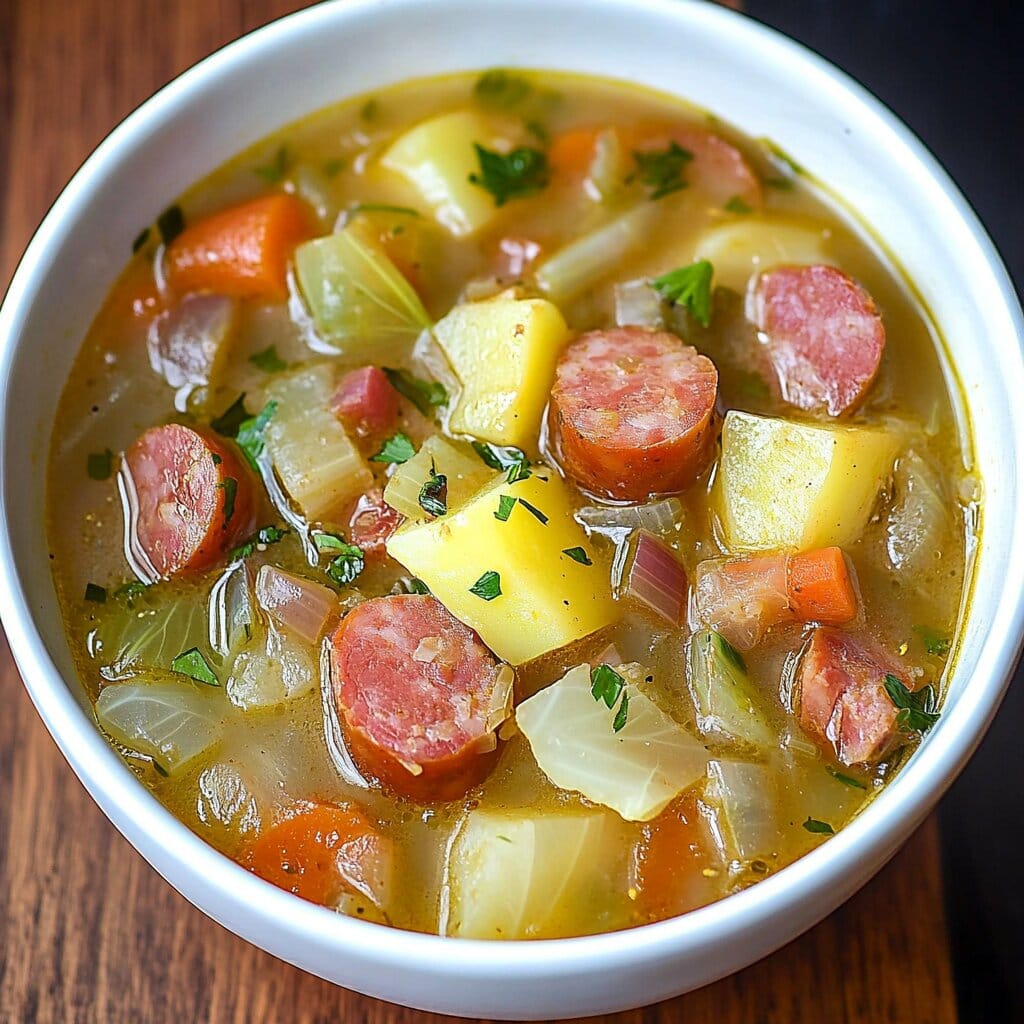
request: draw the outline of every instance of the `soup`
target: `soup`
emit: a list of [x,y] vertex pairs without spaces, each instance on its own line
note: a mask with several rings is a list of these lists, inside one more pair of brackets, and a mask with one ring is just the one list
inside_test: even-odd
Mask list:
[[936,720],[968,576],[978,501],[933,325],[893,268],[785,154],[675,100],[592,78],[500,71],[402,85],[319,113],[267,139],[197,185],[138,235],[130,260],[85,338],[60,402],[48,470],[50,555],[69,639],[100,727],[152,793],[203,839],[272,883],[337,911],[407,929],[481,938],[557,937],[620,929],[684,913],[757,882],[826,841],[869,802]]

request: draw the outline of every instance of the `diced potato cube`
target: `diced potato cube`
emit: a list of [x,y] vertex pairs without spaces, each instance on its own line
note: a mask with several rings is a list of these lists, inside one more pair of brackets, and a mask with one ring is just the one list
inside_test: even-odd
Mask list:
[[[609,565],[592,547],[581,526],[572,518],[572,505],[567,486],[553,470],[538,466],[528,478],[508,485],[505,474],[478,492],[462,508],[436,520],[404,523],[388,541],[387,552],[427,586],[454,616],[475,629],[499,658],[518,665],[594,632],[620,617],[610,591]],[[497,573],[501,594],[489,600],[470,591],[487,573]],[[496,518],[502,495],[515,502],[505,522]],[[590,564],[586,566],[563,552],[580,547]]]
[[879,491],[892,468],[899,441],[886,431],[852,426],[819,426],[731,411],[726,416],[722,437],[722,453],[716,488],[726,546],[731,550],[809,549],[853,543],[863,531]]
[[766,217],[742,217],[711,228],[699,236],[692,260],[709,260],[714,266],[714,283],[744,293],[752,276],[774,265],[787,264],[809,265],[834,263],[828,252],[829,231],[809,220],[787,217]]
[[461,397],[451,416],[451,429],[501,445],[532,447],[536,443],[541,417],[550,393],[557,359],[568,337],[568,328],[558,308],[546,300],[501,297],[455,307],[435,326],[434,335],[462,383]]
[[474,144],[478,143],[488,148],[495,148],[496,140],[494,129],[482,115],[469,111],[457,111],[426,120],[402,134],[381,157],[382,166],[404,176],[420,194],[440,224],[457,237],[469,236],[488,224],[498,211],[492,195],[468,179],[480,170]]
[[427,515],[418,502],[421,489],[430,477],[432,467],[447,479],[447,506],[450,511],[456,511],[493,476],[494,472],[466,445],[451,442],[440,435],[434,435],[426,440],[418,452],[405,463],[397,466],[382,495],[387,504],[410,519],[425,519]]
[[620,860],[615,849],[619,833],[611,816],[600,810],[567,810],[539,812],[531,808],[506,811],[478,809],[470,812],[459,829],[448,858],[448,900],[445,913],[447,934],[466,938],[507,939],[550,937],[594,928],[586,920],[600,894],[609,888],[611,870]]
[[706,747],[658,708],[651,699],[633,685],[625,685],[620,701],[626,700],[625,722],[616,732],[613,728],[620,706],[610,708],[592,695],[590,665],[575,666],[564,677],[518,705],[515,721],[530,744],[539,767],[557,787],[577,791],[591,801],[610,807],[626,820],[641,821],[656,817],[675,796],[705,775],[708,758]]
[[299,507],[307,520],[314,522],[328,520],[341,514],[346,503],[366,491],[373,484],[373,477],[365,461],[339,422],[329,410],[328,403],[333,387],[333,376],[328,366],[313,366],[284,377],[267,389],[268,398],[277,401],[278,407],[266,430],[266,444],[278,476],[288,494]]

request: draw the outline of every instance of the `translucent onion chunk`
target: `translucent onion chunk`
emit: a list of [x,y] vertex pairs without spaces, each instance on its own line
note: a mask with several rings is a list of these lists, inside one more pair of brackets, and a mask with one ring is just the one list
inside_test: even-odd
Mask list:
[[894,569],[912,578],[928,575],[936,569],[936,553],[942,549],[950,525],[949,504],[940,479],[928,463],[914,451],[910,451],[899,459],[894,476],[895,499],[888,518],[886,546],[889,560]]
[[316,662],[312,650],[305,644],[271,627],[267,632],[264,650],[243,650],[235,659],[225,688],[231,703],[245,711],[275,707],[304,694],[313,687],[316,676]]
[[280,626],[310,644],[315,644],[323,633],[329,620],[337,615],[339,605],[334,592],[327,587],[283,570],[266,563],[259,570],[256,580],[256,595],[259,606]]
[[631,563],[625,592],[645,605],[670,624],[677,625],[683,620],[687,591],[687,578],[685,570],[673,552],[668,547],[647,531],[640,530]]
[[760,859],[769,861],[778,850],[781,830],[776,783],[777,770],[764,765],[728,760],[717,760],[709,763],[705,798],[713,810],[712,833],[723,859],[742,865]]
[[615,306],[615,319],[618,326],[622,327],[635,325],[658,329],[664,328],[664,312],[661,299],[646,278],[615,284],[613,291]]

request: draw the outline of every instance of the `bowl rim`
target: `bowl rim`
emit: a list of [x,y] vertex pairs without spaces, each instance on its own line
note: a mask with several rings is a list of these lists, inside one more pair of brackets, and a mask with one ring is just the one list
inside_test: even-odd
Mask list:
[[[843,889],[843,876],[855,875],[858,861],[891,856],[910,832],[906,822],[920,823],[980,742],[1006,690],[1024,638],[1024,591],[1002,597],[999,612],[1009,629],[991,654],[985,678],[960,694],[950,714],[864,812],[825,843],[757,885],[682,916],[621,931],[564,939],[489,941],[424,934],[358,921],[296,898],[253,875],[209,845],[169,812],[129,770],[70,691],[78,680],[65,681],[47,651],[16,570],[10,532],[0,530],[0,614],[27,691],[57,745],[91,795],[123,835],[113,813],[148,835],[166,838],[169,851],[164,862],[187,864],[187,870],[268,927],[342,951],[357,948],[380,963],[396,966],[444,962],[468,977],[490,977],[498,967],[508,980],[526,979],[555,965],[605,972],[612,958],[621,967],[715,941],[799,899],[819,903],[829,890]],[[53,203],[22,256],[0,307],[0,384],[6,400],[22,329],[47,267],[75,210],[86,207],[98,185],[148,123],[167,117],[174,108],[243,61],[257,59],[263,48],[286,45],[287,34],[375,9],[404,7],[421,0],[336,0],[284,16],[230,42],[173,79],[137,107],[89,155]],[[682,26],[696,20],[744,38],[748,45],[770,46],[846,93],[880,132],[940,188],[950,211],[970,233],[1019,339],[1024,338],[1024,319],[1010,276],[980,220],[941,165],[915,134],[869,91],[815,52],[764,24],[702,0],[629,0],[628,6]],[[14,496],[8,486],[6,421],[0,423],[0,521],[7,521]],[[624,11],[627,0],[588,0],[597,11]],[[217,913],[202,905],[204,912],[225,923]],[[539,6],[542,0],[527,0],[523,7]]]

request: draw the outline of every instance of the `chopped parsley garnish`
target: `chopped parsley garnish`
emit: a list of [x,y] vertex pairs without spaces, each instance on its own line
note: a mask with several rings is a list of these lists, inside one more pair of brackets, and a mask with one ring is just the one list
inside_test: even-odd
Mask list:
[[265,349],[250,356],[248,361],[264,373],[272,374],[286,370],[289,366],[278,354],[275,345],[272,344]]
[[512,510],[516,503],[516,499],[509,495],[499,495],[499,505],[498,510],[494,512],[494,517],[502,522],[507,522]]
[[866,784],[854,777],[839,771],[830,766],[827,769],[829,774],[838,781],[848,787],[863,790],[867,789]]
[[368,122],[375,119],[379,112],[379,100],[375,97],[370,97],[363,105],[360,110],[360,115],[361,119]]
[[[331,535],[321,534],[316,536],[314,540],[319,550],[329,550],[339,552],[328,564],[326,571],[328,576],[336,583],[341,586],[346,586],[352,583],[363,570],[365,563],[363,550],[358,546],[346,543]],[[327,537],[340,541],[338,545],[327,548],[320,546],[321,540]]]
[[442,516],[447,513],[447,475],[437,473],[435,465],[432,460],[430,475],[426,482],[421,487],[418,499],[419,506],[432,517]]
[[312,541],[318,552],[333,551],[339,551],[347,549],[349,546],[345,540],[337,535],[325,532],[322,532],[313,534]]
[[87,456],[87,472],[90,478],[97,481],[107,480],[111,476],[113,465],[113,453],[109,448],[101,452],[91,453]]
[[474,98],[486,106],[501,108],[513,107],[525,100],[532,90],[530,83],[522,76],[502,69],[494,69],[484,72],[475,84],[473,91]]
[[226,477],[216,486],[224,491],[223,513],[224,517],[224,521],[222,525],[222,529],[226,529],[234,515],[238,484],[237,479],[230,477]]
[[938,657],[943,657],[947,655],[951,646],[951,640],[930,627],[924,626],[914,626],[914,630],[920,637],[928,654]]
[[416,406],[425,416],[433,416],[434,408],[445,405],[448,401],[448,394],[444,386],[438,382],[421,380],[402,370],[382,368],[392,387]]
[[803,824],[803,828],[812,834],[835,835],[835,830],[829,823],[816,819],[808,817]]
[[107,598],[107,592],[105,588],[97,584],[90,582],[85,586],[84,599],[87,601],[97,603],[105,603]]
[[625,681],[622,676],[607,664],[600,664],[591,670],[591,691],[595,700],[603,700],[609,709],[614,707],[625,686]]
[[625,725],[627,721],[629,697],[627,692],[623,692],[618,710],[613,720],[612,728],[614,733],[618,733]]
[[322,167],[323,173],[329,178],[335,177],[339,173],[345,168],[346,164],[344,160],[340,158],[332,158],[325,161]]
[[114,591],[114,596],[126,598],[129,604],[137,597],[142,595],[148,588],[149,584],[136,580],[132,580],[123,584]]
[[240,426],[249,416],[244,404],[245,395],[243,392],[222,414],[211,421],[210,425],[213,430],[225,437],[233,437],[237,436]]
[[729,212],[737,214],[748,214],[752,212],[752,207],[739,196],[737,195],[730,198],[725,204],[724,209]]
[[474,143],[479,166],[479,173],[471,173],[468,177],[469,181],[491,193],[497,207],[502,206],[511,199],[529,196],[540,191],[548,185],[548,164],[546,154],[541,150],[524,146],[518,147],[505,154],[486,149],[478,143]]
[[937,701],[934,688],[930,684],[916,691],[909,690],[898,677],[887,673],[884,680],[884,688],[891,702],[899,711],[896,722],[899,728],[924,733],[933,727],[940,717],[940,713],[935,711]]
[[139,252],[146,244],[150,236],[150,228],[146,227],[137,235],[132,244],[132,253],[135,254]]
[[591,559],[585,550],[582,546],[578,546],[565,549],[563,549],[562,553],[578,563],[585,566],[590,566],[593,564]]
[[210,455],[215,466],[221,465],[223,461],[222,457],[218,453],[214,452]]
[[469,590],[474,595],[484,600],[489,601],[501,596],[500,577],[498,572],[490,570],[482,574]]
[[549,522],[549,517],[530,503],[519,497],[518,502],[545,526]]
[[239,425],[236,440],[253,469],[259,471],[258,460],[264,449],[265,442],[264,435],[266,428],[276,411],[278,403],[274,400],[270,400],[256,417],[246,419]]
[[289,155],[286,147],[281,145],[269,163],[263,166],[254,169],[256,175],[269,185],[277,184],[283,180],[288,170],[289,164]]
[[202,653],[196,646],[174,657],[171,666],[172,671],[188,676],[197,681],[212,686],[219,686],[220,682]]
[[708,260],[700,260],[688,266],[678,268],[656,278],[651,282],[654,289],[672,304],[685,306],[698,322],[706,328],[710,325],[711,309],[711,285],[713,274],[713,266]]
[[381,448],[369,461],[377,462],[388,464],[403,464],[413,457],[416,452],[415,446],[409,437],[404,433],[398,432],[386,440]]
[[290,530],[272,525],[268,525],[259,529],[255,535],[241,545],[229,552],[228,561],[233,562],[250,557],[260,545],[267,546],[279,542]]
[[507,473],[506,479],[509,484],[512,484],[530,477],[532,473],[527,462],[519,462],[510,466]]
[[181,208],[177,205],[172,205],[160,214],[156,223],[164,244],[169,245],[185,230],[185,220]]
[[709,630],[710,640],[712,645],[723,660],[741,673],[746,673],[746,665],[742,656],[728,640],[715,630]]
[[529,460],[526,454],[519,448],[508,446],[499,446],[484,442],[473,441],[472,447],[485,464],[494,469],[505,470],[517,465],[529,466]]
[[365,213],[380,212],[421,218],[422,214],[414,208],[405,206],[382,203],[359,203],[350,208],[349,215],[354,215],[358,213]]
[[684,167],[693,159],[693,154],[673,140],[664,150],[640,152],[634,151],[633,156],[637,169],[631,179],[638,176],[642,183],[650,189],[649,198],[654,201],[684,188],[688,185],[683,176]]

